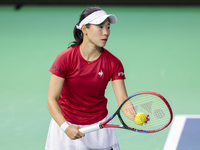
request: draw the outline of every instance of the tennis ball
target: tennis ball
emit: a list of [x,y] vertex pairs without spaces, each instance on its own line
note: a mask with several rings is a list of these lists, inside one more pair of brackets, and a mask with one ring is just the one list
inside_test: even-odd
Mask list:
[[143,113],[137,113],[135,117],[135,121],[139,124],[143,124],[146,119],[146,115]]

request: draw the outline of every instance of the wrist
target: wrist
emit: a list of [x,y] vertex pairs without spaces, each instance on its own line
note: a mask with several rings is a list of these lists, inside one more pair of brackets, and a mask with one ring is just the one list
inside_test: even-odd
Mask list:
[[68,126],[67,122],[65,122],[60,126],[61,130],[65,132],[65,130],[68,128],[69,124]]

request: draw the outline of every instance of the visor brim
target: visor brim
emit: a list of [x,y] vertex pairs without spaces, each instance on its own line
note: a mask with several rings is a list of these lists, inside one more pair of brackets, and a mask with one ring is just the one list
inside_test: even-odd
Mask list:
[[112,15],[105,15],[95,19],[90,22],[90,24],[100,24],[106,20],[108,17],[111,24],[115,24],[117,21],[117,17],[116,16],[111,14]]

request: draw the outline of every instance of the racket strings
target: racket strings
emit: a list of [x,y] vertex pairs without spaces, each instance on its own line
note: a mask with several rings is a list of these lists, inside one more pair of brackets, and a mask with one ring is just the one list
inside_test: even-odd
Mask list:
[[[147,94],[143,94],[134,97],[130,99],[125,103],[121,109],[120,114],[123,121],[126,125],[132,128],[135,128],[143,130],[154,130],[163,127],[170,119],[169,109],[163,101],[163,100],[158,97],[154,95]],[[142,113],[149,114],[149,118],[150,120],[147,124],[143,124],[142,126],[136,124],[134,120],[134,114],[137,113]]]

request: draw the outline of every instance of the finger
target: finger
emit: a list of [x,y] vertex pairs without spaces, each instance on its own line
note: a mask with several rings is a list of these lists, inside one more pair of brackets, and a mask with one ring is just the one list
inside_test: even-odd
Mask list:
[[79,131],[77,134],[77,137],[81,138],[85,136],[85,134]]
[[149,120],[149,114],[145,114],[146,116],[146,120]]
[[78,138],[82,138],[84,136],[79,134],[78,137]]
[[144,123],[145,124],[149,122],[147,121],[151,121],[149,120],[151,119],[147,118]]
[[85,135],[85,134],[79,131],[79,133],[78,134],[82,137],[86,136]]
[[145,121],[149,121],[151,119],[147,118],[146,117]]
[[81,136],[77,136],[72,139],[72,140],[76,140],[82,138]]
[[86,135],[78,130],[81,129],[78,125],[77,127],[78,131],[77,136],[79,138],[81,138],[85,136]]

